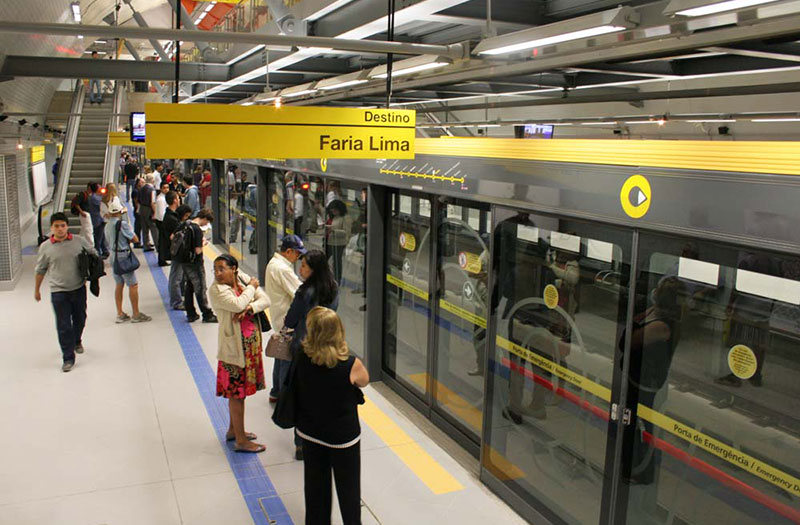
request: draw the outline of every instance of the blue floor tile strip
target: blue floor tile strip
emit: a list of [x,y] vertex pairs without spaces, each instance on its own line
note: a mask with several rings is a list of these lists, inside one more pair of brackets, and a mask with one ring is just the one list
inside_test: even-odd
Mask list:
[[[256,455],[236,453],[224,438],[229,422],[227,399],[216,396],[216,375],[183,312],[174,310],[170,307],[167,277],[157,264],[157,257],[154,252],[149,252],[144,255],[179,343],[204,405],[211,420],[218,439],[223,449],[255,524],[260,525],[293,525],[293,521]],[[264,513],[265,509],[270,519]]]

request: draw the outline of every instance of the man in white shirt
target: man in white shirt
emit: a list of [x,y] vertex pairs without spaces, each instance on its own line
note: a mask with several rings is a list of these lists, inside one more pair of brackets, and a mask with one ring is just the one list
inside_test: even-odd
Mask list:
[[157,164],[154,173],[153,171],[154,181],[154,188],[158,189],[161,188],[163,177],[164,167],[162,163]]
[[166,195],[170,190],[168,182],[162,182],[159,188],[159,192],[155,200],[154,213],[154,220],[158,234],[159,240],[156,244],[156,248],[158,252],[158,266],[168,266],[167,255],[165,250],[169,249],[164,238],[162,222],[167,208]]
[[[266,268],[265,275],[264,289],[270,301],[269,311],[272,328],[277,333],[283,328],[286,315],[294,298],[295,293],[302,283],[294,271],[294,264],[301,256],[307,252],[301,239],[296,235],[285,235],[282,240],[279,251],[275,253]],[[289,371],[290,362],[276,359],[273,368],[273,385],[269,395],[270,402],[276,402],[279,395],[281,386],[285,381]]]

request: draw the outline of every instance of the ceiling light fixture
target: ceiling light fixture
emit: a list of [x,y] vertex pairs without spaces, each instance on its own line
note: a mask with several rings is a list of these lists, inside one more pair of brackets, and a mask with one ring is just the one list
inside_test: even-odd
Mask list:
[[708,2],[708,0],[672,0],[662,12],[667,15],[676,15],[688,17],[697,17],[752,7],[777,1],[778,0],[730,0],[719,2]]
[[766,118],[762,119],[751,119],[751,122],[760,123],[765,123],[796,122],[800,122],[800,118]]
[[622,6],[614,9],[588,15],[495,37],[488,38],[480,42],[473,51],[475,55],[496,55],[505,54],[576,40],[622,31],[636,26],[639,21],[635,12],[631,7]]
[[580,124],[585,125],[615,125],[618,123],[615,121],[599,121],[597,122],[583,122]]
[[332,90],[361,84],[368,83],[367,72],[363,71],[357,71],[357,72],[321,80],[317,83],[316,88],[320,90]]
[[302,84],[284,89],[280,91],[280,97],[295,97],[310,94],[316,92],[317,90],[314,86],[315,83],[311,82]]
[[[393,63],[392,77],[403,76],[441,67],[452,64],[452,60],[448,58],[431,55],[422,55]],[[376,67],[369,72],[369,78],[385,79],[388,75],[386,64]]]
[[691,123],[732,123],[737,121],[734,119],[700,119],[698,120],[686,120],[686,122]]
[[76,1],[70,4],[70,7],[72,12],[73,20],[77,23],[81,23],[82,16],[81,18],[81,16],[80,3]]
[[108,42],[105,40],[95,40],[94,43],[97,44],[105,44]]

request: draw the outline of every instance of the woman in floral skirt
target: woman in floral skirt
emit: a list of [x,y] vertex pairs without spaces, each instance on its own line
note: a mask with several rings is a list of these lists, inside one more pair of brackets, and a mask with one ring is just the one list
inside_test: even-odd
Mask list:
[[262,346],[261,333],[254,314],[266,310],[269,305],[268,297],[259,287],[259,281],[239,271],[237,258],[225,253],[214,260],[214,282],[209,289],[210,302],[219,319],[217,386],[217,395],[229,399],[230,424],[226,437],[228,441],[235,441],[234,450],[238,452],[257,453],[267,450],[264,446],[255,442],[256,435],[244,431],[244,398],[266,388],[261,354]]

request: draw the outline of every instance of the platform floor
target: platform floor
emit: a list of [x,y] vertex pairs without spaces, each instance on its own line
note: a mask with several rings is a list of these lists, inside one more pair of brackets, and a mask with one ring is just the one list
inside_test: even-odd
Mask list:
[[[112,277],[103,277],[99,299],[90,295],[84,343],[86,350],[70,373],[60,372],[61,358],[46,284],[41,304],[33,300],[34,232],[25,233],[24,272],[15,290],[0,293],[0,380],[6,394],[0,397],[0,411],[7,419],[4,432],[0,432],[0,524],[170,524],[269,523],[266,513],[279,525],[304,522],[302,463],[293,459],[292,433],[272,425],[266,390],[248,399],[246,409],[247,430],[255,432],[268,449],[260,455],[236,454],[219,437],[227,424],[227,404],[213,396],[217,325],[187,324],[182,313],[167,313],[162,296],[166,276],[151,257],[138,272],[141,310],[153,317],[152,323],[116,325]],[[382,387],[367,387],[368,410],[362,413],[362,518],[364,524],[526,523],[476,479],[476,465],[447,453],[453,445],[412,420],[408,407]],[[271,377],[271,360],[265,359],[268,385]],[[342,523],[336,508],[332,522]]]

